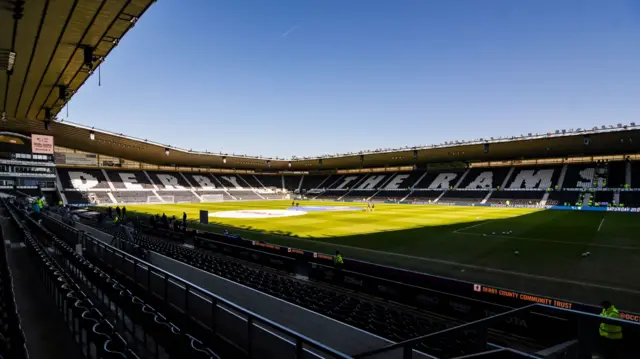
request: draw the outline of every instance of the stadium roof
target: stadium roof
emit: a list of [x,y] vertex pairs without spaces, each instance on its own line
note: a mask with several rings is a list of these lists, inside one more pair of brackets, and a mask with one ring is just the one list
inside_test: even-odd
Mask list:
[[[494,161],[530,158],[561,157],[576,155],[606,155],[637,152],[640,147],[640,126],[619,126],[587,130],[563,131],[506,138],[477,139],[470,141],[454,141],[437,145],[391,149],[308,158],[274,159],[236,155],[207,153],[177,148],[71,123],[55,121],[55,116],[100,64],[126,33],[155,0],[116,0],[90,1],[58,0],[0,0],[0,129],[28,134],[32,133],[54,135],[56,145],[88,152],[108,155],[151,164],[196,167],[251,169],[307,170],[411,165],[430,162],[473,161]],[[585,145],[585,136],[589,136],[590,143]],[[53,122],[46,121],[48,115]]]
[[[157,165],[172,165],[190,167],[207,167],[264,170],[268,169],[279,170],[312,171],[322,169],[342,169],[366,167],[402,166],[419,164],[459,161],[495,161],[546,158],[558,158],[570,156],[590,156],[631,154],[640,152],[640,126],[625,126],[568,133],[552,133],[524,138],[518,137],[441,145],[416,148],[410,148],[363,154],[363,164],[359,154],[308,159],[273,159],[214,153],[208,153],[176,148],[171,146],[67,122],[53,122],[48,131],[44,127],[43,122],[38,120],[26,120],[24,121],[7,121],[2,127],[15,132],[54,135],[56,145],[92,153],[102,154]],[[418,158],[414,159],[414,150]],[[321,158],[323,165],[318,165]]]
[[95,70],[126,33],[155,0],[121,0],[85,1],[63,0],[0,0],[0,120],[16,121],[52,119]]

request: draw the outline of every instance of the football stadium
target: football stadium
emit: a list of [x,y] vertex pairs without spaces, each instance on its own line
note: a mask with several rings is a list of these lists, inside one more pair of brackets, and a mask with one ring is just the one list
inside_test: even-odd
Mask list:
[[640,169],[640,125],[626,123],[447,142],[439,144],[312,157],[273,158],[191,150],[57,119],[59,113],[151,6],[164,6],[151,0],[105,1],[15,1],[0,2],[0,196],[3,249],[0,261],[0,358],[479,358],[640,358]]

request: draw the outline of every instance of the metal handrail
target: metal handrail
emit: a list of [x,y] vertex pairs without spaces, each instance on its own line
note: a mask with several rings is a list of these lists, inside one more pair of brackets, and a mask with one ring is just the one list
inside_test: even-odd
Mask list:
[[484,318],[440,331],[428,334],[393,344],[384,347],[353,355],[355,359],[363,358],[401,348],[411,348],[424,340],[452,332],[456,331],[482,323],[487,322],[491,322],[503,317],[507,316],[539,306],[539,304],[535,303],[522,307],[518,308],[493,316]]
[[222,303],[246,315],[249,321],[256,321],[265,323],[291,336],[296,339],[296,346],[302,350],[301,344],[306,344],[313,348],[330,354],[338,358],[350,359],[352,357],[329,347],[279,324],[225,299],[201,287],[138,258],[112,246],[100,240],[89,234],[85,234],[85,237],[89,239],[99,247],[101,247],[108,251],[119,254],[133,262],[135,266],[141,264],[171,279],[185,287],[185,289],[195,289],[204,295],[209,296],[212,303]]

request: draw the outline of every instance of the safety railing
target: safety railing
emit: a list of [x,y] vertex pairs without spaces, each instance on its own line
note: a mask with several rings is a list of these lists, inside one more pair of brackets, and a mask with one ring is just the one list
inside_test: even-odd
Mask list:
[[[147,291],[151,295],[181,311],[186,318],[209,330],[215,336],[222,336],[228,340],[237,339],[238,327],[228,328],[233,318],[244,320],[244,338],[237,346],[249,358],[256,357],[258,352],[262,355],[267,351],[283,350],[291,353],[290,357],[299,358],[315,356],[325,358],[352,358],[347,355],[239,306],[192,283],[112,246],[88,234],[80,232],[50,217],[46,220],[57,222],[69,238],[78,238],[84,248],[86,255],[92,256],[132,279],[138,287]],[[275,340],[285,343],[278,347],[267,347]],[[286,347],[292,347],[292,352]]]
[[[584,358],[593,353],[597,353],[599,349],[596,341],[598,334],[598,328],[601,323],[612,325],[621,326],[625,335],[635,339],[640,338],[640,323],[633,322],[565,309],[536,303],[496,315],[426,335],[376,349],[354,355],[354,359],[375,358],[383,358],[393,352],[402,351],[402,359],[413,359],[420,345],[426,342],[438,340],[452,335],[461,337],[469,333],[474,333],[477,345],[473,352],[463,358],[498,358],[502,357],[517,358]],[[548,315],[561,316],[573,322],[576,326],[575,339],[535,353],[527,353],[489,343],[486,342],[486,334],[492,325],[504,319],[517,314],[526,316],[533,311],[544,313]],[[638,349],[628,348],[629,353],[633,352],[630,357],[637,357]]]

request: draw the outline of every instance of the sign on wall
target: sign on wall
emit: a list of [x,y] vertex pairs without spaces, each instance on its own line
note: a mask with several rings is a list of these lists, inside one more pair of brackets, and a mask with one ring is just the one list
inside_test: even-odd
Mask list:
[[32,153],[43,154],[54,154],[54,141],[53,136],[31,134]]
[[97,155],[93,154],[64,153],[55,152],[55,163],[58,164],[74,165],[89,166],[97,166],[98,164]]

